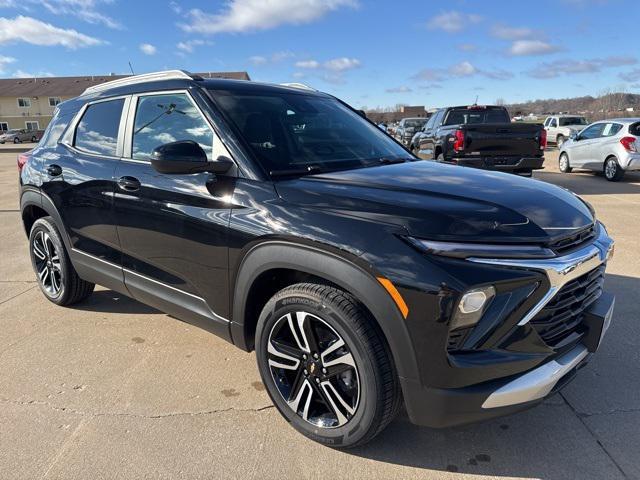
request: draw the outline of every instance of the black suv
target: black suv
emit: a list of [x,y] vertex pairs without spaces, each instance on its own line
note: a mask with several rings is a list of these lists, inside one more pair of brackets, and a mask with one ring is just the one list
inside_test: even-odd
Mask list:
[[304,435],[330,446],[346,447],[364,443],[382,431],[403,404],[414,423],[442,428],[526,409],[560,388],[597,348],[611,318],[614,297],[603,292],[604,268],[614,244],[588,204],[572,193],[548,184],[505,174],[420,161],[356,111],[334,97],[308,89],[218,79],[208,81],[179,70],[128,78],[93,87],[76,99],[62,103],[38,148],[19,157],[22,214],[33,267],[44,296],[60,306],[82,301],[99,284],[198,325],[248,351],[255,349],[260,373],[271,398],[283,416]]

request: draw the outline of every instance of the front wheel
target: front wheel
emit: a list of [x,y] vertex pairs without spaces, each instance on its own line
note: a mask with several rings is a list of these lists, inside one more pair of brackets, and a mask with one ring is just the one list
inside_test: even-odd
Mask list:
[[560,148],[561,148],[565,141],[565,139],[563,135],[558,135],[556,141],[557,147]]
[[257,361],[262,379],[273,402],[285,419],[302,434],[320,443],[337,448],[353,447],[368,442],[384,429],[397,413],[400,402],[400,393],[398,380],[389,350],[378,326],[361,304],[349,294],[330,286],[306,283],[293,285],[278,292],[265,306],[258,321],[256,336]]
[[18,137],[16,137],[13,139],[13,143],[16,144],[20,143],[20,141]]
[[58,305],[70,305],[78,302],[86,298],[93,292],[94,284],[82,280],[77,274],[67,254],[59,233],[51,217],[44,217],[37,220],[32,226],[29,238],[29,243],[31,260],[38,284],[47,299]]
[[624,170],[620,166],[616,158],[614,157],[609,157],[605,162],[604,166],[604,170],[605,178],[609,181],[616,182],[622,179],[624,175]]
[[565,152],[560,155],[559,162],[559,168],[560,172],[565,173],[569,173],[573,170],[572,169],[570,165],[568,156]]
[[32,143],[36,143],[37,142],[37,138],[36,136],[32,136],[31,141]]

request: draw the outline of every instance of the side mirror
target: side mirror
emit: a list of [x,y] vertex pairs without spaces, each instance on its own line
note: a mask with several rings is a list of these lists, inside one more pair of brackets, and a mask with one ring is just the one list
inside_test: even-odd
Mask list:
[[367,118],[366,113],[364,110],[356,110],[357,113],[362,117],[366,119]]
[[578,133],[574,131],[572,133],[571,131],[569,138],[574,141],[578,141],[579,139]]
[[156,171],[166,174],[188,174],[206,172],[218,174],[226,173],[234,164],[228,157],[220,156],[216,161],[210,162],[207,157],[205,152],[197,142],[190,140],[185,140],[165,144],[158,147],[152,152],[151,159],[151,164]]

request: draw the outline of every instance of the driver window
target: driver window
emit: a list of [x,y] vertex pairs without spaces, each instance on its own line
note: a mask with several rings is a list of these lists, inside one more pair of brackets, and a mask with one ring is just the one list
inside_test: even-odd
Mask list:
[[591,139],[598,138],[600,135],[603,128],[604,124],[594,124],[582,131],[579,136],[582,139]]
[[557,121],[554,117],[554,119],[551,119],[550,123],[549,121],[549,127],[555,128],[556,126],[557,128]]
[[192,140],[198,143],[204,150],[209,160],[213,160],[213,148],[214,134],[211,128],[186,93],[181,93],[171,94],[141,96],[138,100],[136,111],[132,143],[132,159],[148,160],[153,150],[163,144],[185,140]]
[[436,114],[435,116],[435,114],[431,116],[423,128],[423,131],[427,131],[431,129],[432,129],[435,119]]

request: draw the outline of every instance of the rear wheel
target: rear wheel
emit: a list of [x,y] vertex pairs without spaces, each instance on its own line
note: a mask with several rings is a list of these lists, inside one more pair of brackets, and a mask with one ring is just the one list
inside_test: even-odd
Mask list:
[[280,412],[296,429],[309,438],[329,446],[343,448],[364,444],[377,435],[393,419],[400,405],[399,384],[388,348],[379,329],[370,315],[352,295],[330,286],[306,283],[290,286],[277,293],[265,306],[259,318],[256,335],[256,353],[261,376],[271,398]]
[[30,233],[29,240],[30,254],[33,268],[40,288],[48,300],[58,305],[70,305],[78,302],[89,296],[94,288],[94,284],[82,280],[77,274],[68,256],[58,231],[51,217],[44,217],[39,219],[34,223]]
[[32,136],[31,140],[34,144],[35,143],[37,142],[37,138],[36,136]]
[[616,158],[614,157],[610,157],[605,160],[604,166],[604,170],[605,178],[609,181],[613,181],[613,182],[621,180],[624,175],[624,170],[620,166]]
[[20,143],[20,141],[18,137],[16,137],[13,139],[13,143],[16,144]]
[[571,165],[570,167],[569,159],[567,154],[563,152],[560,156],[559,161],[559,168],[560,172],[565,173],[570,173],[572,170]]

